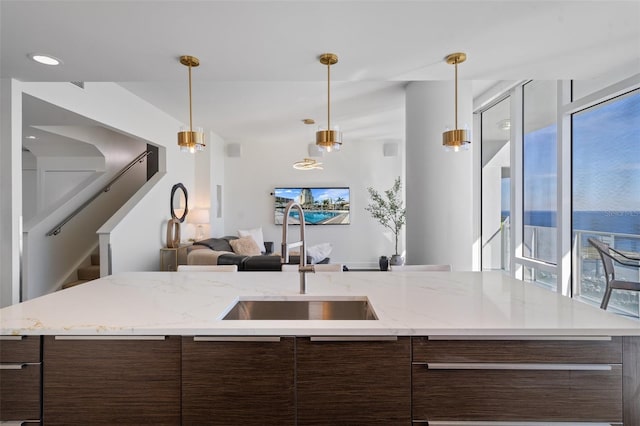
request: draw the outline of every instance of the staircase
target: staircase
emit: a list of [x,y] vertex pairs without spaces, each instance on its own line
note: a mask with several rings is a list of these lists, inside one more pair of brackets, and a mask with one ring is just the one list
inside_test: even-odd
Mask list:
[[83,284],[89,281],[100,278],[100,258],[99,254],[91,254],[90,259],[91,264],[87,266],[81,267],[77,269],[77,280],[67,283],[63,284],[62,289],[69,288],[78,285]]

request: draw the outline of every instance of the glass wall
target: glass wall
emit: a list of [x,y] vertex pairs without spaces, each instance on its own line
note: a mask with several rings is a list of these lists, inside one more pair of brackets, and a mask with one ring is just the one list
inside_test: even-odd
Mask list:
[[[481,124],[481,257],[483,270],[507,270],[514,277],[598,306],[601,302],[606,283],[602,263],[596,251],[588,242],[588,238],[595,237],[630,257],[640,256],[640,122],[640,73],[620,81],[613,73],[596,85],[589,82],[580,85],[577,97],[573,81],[531,81],[518,84],[495,102],[479,108],[477,123]],[[608,307],[609,311],[640,317],[640,292],[614,290]],[[640,265],[633,266],[616,265],[616,279],[640,282]],[[501,137],[495,129],[503,115],[509,119],[510,133]],[[502,107],[510,112],[509,116],[499,113]]]
[[[576,262],[574,274],[574,292],[581,297],[598,304],[602,301],[605,284],[602,263],[596,251],[588,243],[587,238],[598,238],[621,252],[640,253],[640,137],[640,89],[572,114],[572,226],[573,246]],[[639,315],[639,292],[614,290],[608,306],[635,315]],[[640,268],[616,264],[616,279],[640,282]]]
[[482,245],[482,270],[509,270],[510,214],[510,188],[511,152],[510,131],[511,127],[510,106],[510,98],[505,98],[481,113],[481,147],[482,169],[482,218],[481,223]]
[[[523,86],[523,164],[522,177],[523,203],[522,256],[528,258],[551,264],[556,264],[556,249],[557,231],[556,227],[557,195],[557,81],[532,81]],[[542,283],[555,290],[556,282],[550,279],[550,275],[534,267],[529,280]]]

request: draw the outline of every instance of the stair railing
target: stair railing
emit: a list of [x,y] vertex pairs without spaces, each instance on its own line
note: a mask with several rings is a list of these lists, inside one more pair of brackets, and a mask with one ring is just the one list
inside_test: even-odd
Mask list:
[[72,219],[86,207],[102,194],[108,192],[115,183],[137,163],[142,163],[143,160],[153,152],[151,151],[145,151],[140,154],[120,171],[117,175],[102,188],[59,223],[46,234],[46,236],[51,236],[58,235],[61,231],[62,227]]

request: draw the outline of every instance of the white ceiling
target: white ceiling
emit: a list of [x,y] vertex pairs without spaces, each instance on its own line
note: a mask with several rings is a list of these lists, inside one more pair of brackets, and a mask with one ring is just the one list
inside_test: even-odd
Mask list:
[[[339,54],[339,63],[332,67],[332,121],[341,125],[346,143],[350,140],[400,140],[404,138],[404,83],[414,80],[453,80],[453,68],[442,61],[447,54],[464,50],[469,60],[460,66],[460,80],[473,80],[475,94],[481,93],[498,80],[594,78],[617,66],[640,68],[640,1],[416,1],[191,1],[118,0],[114,1],[0,0],[0,75],[26,81],[115,81],[185,123],[188,119],[187,69],[178,62],[179,55],[188,54],[200,57],[201,66],[193,70],[194,124],[214,130],[229,142],[266,142],[278,138],[304,139],[309,133],[300,120],[309,116],[321,124],[326,121],[326,69],[316,58],[325,51]],[[59,68],[36,64],[26,56],[30,53],[47,53],[65,61]]]

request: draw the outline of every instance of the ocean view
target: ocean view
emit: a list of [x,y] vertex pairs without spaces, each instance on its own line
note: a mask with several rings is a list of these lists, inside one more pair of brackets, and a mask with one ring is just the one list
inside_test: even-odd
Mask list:
[[[574,230],[602,232],[606,233],[635,235],[635,238],[616,237],[616,247],[622,250],[627,250],[636,252],[640,252],[640,211],[575,211],[572,217],[572,226]],[[524,213],[524,226],[551,227],[556,227],[556,211],[528,211]],[[503,219],[508,216],[508,212],[502,211]]]
[[[591,249],[588,238],[595,237],[602,240],[620,251],[640,253],[640,211],[575,211],[572,216],[572,226],[574,234],[579,233],[580,237],[577,249],[578,266],[579,270],[573,272],[579,276],[580,295],[598,303],[602,300],[605,282],[601,260],[598,256],[586,255]],[[532,255],[532,249],[537,259],[553,263],[555,258],[556,244],[556,211],[526,211],[525,215],[525,240],[530,243],[525,245],[525,254]],[[615,291],[612,296],[610,305],[637,316],[639,308],[639,301],[637,292]],[[638,281],[639,268],[616,265],[616,276],[620,279],[631,281]],[[536,281],[555,286],[555,278],[539,270],[536,274]],[[508,212],[503,210],[503,220],[508,216]]]

